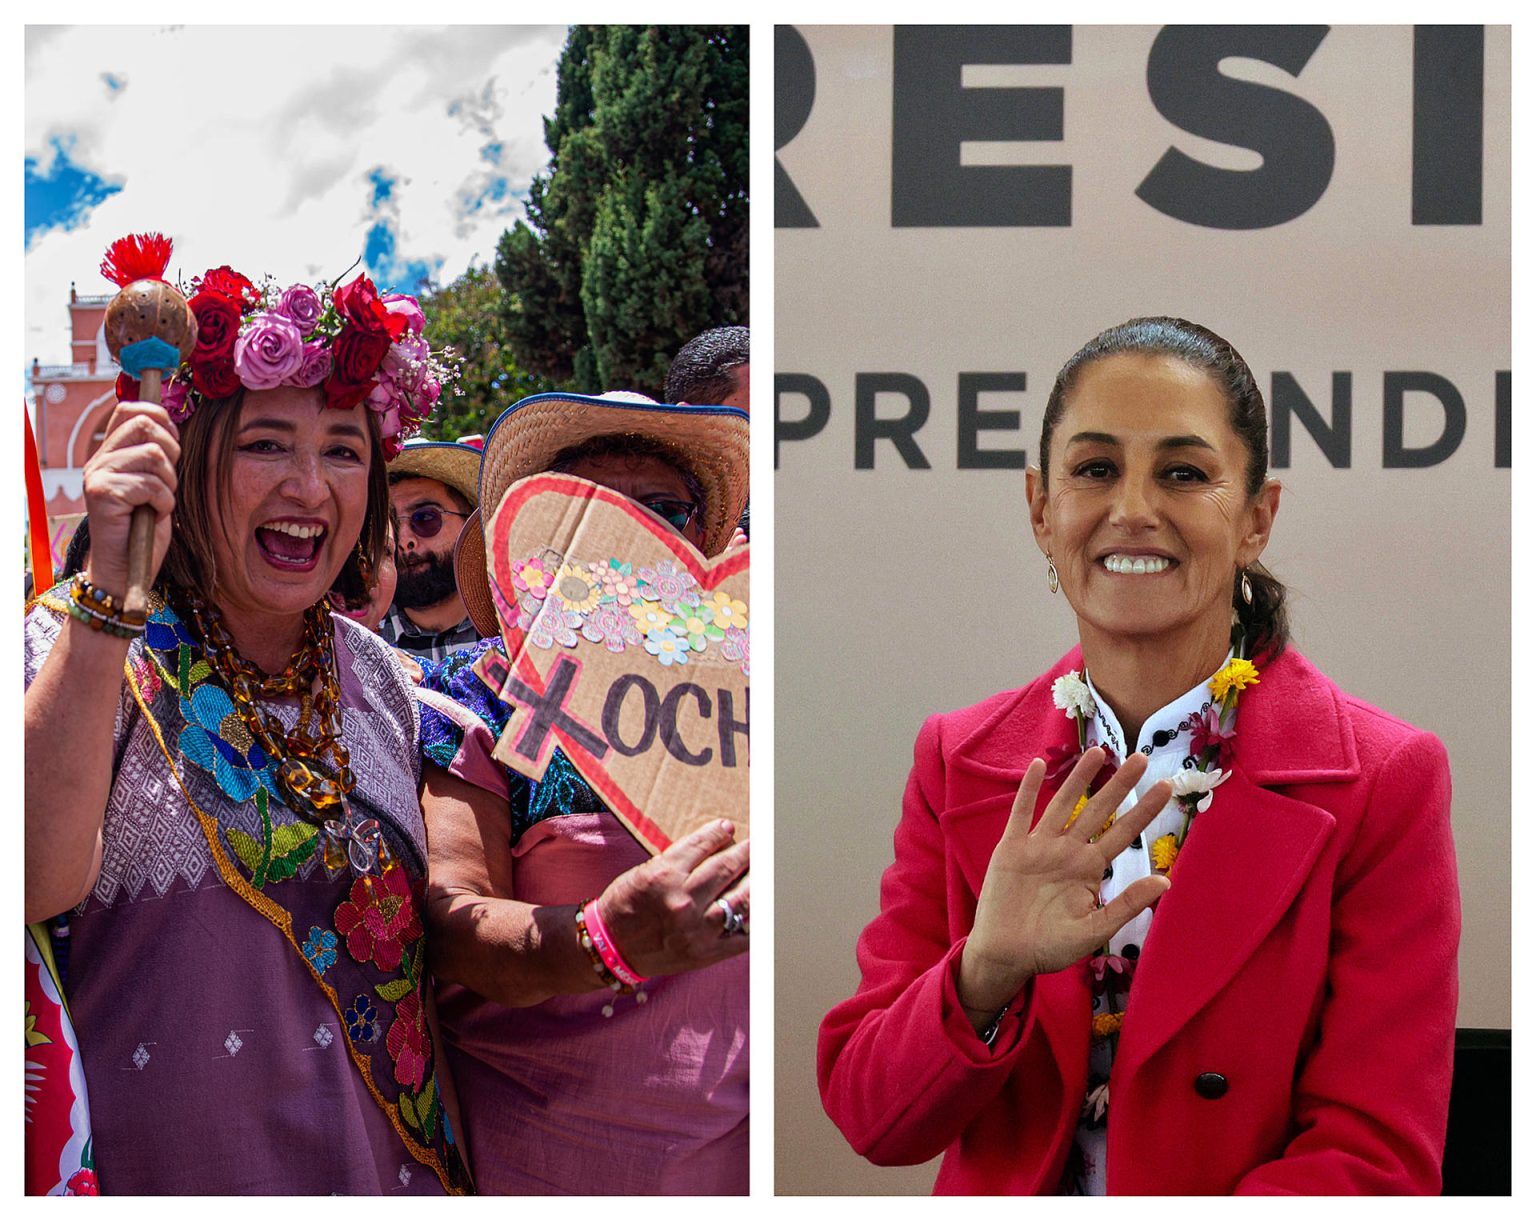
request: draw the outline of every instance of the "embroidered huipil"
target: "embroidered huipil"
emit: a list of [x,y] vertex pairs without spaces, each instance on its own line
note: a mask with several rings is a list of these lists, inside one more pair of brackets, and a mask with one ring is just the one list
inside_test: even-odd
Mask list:
[[[425,876],[425,831],[418,800],[417,719],[405,676],[387,645],[349,620],[333,617],[343,736],[358,783],[349,799],[360,814],[377,818],[396,864],[375,880],[328,874],[317,855],[316,830],[282,804],[268,759],[245,728],[226,690],[212,677],[187,625],[156,597],[146,635],[130,645],[114,730],[113,782],[103,823],[101,871],[91,893],[69,916],[71,953],[65,987],[89,1090],[94,1154],[101,1190],[108,1194],[440,1194],[467,1184],[442,1105],[443,1068],[430,1027],[421,905]],[[25,678],[35,679],[66,620],[65,586],[44,594],[25,620]],[[275,701],[264,705],[292,728],[298,706]]]
[[[455,984],[438,985],[439,1009],[480,1194],[745,1194],[748,1186],[748,956],[742,955],[697,971],[652,978],[636,996],[616,996],[606,989],[555,997],[525,1008],[505,1008]],[[451,654],[443,664],[428,667],[421,687],[451,698],[422,706],[422,750],[427,759],[510,803],[510,842],[494,846],[510,854],[516,899],[534,904],[569,905],[597,895],[619,874],[650,857],[556,747],[542,782],[534,783],[490,757],[512,710],[476,676],[471,666],[500,636]]]
[[[1108,1193],[1105,1175],[1108,1109],[1113,1103],[1108,1087],[1117,1038],[1095,1039],[1090,1046],[1088,1089],[1063,1184],[1063,1193],[1097,1195]],[[1146,771],[1118,810],[1127,813],[1156,781],[1170,778],[1190,762],[1191,725],[1202,710],[1216,706],[1207,679],[1147,717],[1135,747],[1148,758]],[[1104,967],[1104,986],[1094,981],[1093,1015],[1124,1012],[1136,964],[1154,914],[1149,908],[1125,925],[1109,942],[1110,963]],[[1173,798],[1143,832],[1108,866],[1101,887],[1101,901],[1107,904],[1136,880],[1153,874],[1151,847],[1162,835],[1182,832],[1185,814],[1179,801]],[[1103,746],[1117,763],[1125,758],[1125,736],[1110,706],[1093,686],[1091,674],[1084,674],[1098,710],[1087,726],[1087,746]],[[1198,815],[1194,816],[1190,833],[1197,833]],[[1214,799],[1222,799],[1218,787]]]

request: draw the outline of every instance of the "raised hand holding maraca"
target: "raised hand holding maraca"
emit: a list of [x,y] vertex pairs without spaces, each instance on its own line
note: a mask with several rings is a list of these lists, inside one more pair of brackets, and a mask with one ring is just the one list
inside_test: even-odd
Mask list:
[[183,295],[163,278],[171,253],[171,242],[157,233],[122,238],[110,247],[100,269],[122,289],[108,306],[104,327],[108,349],[129,376],[139,380],[139,401],[121,402],[110,417],[103,442],[84,467],[84,491],[93,539],[87,570],[92,585],[122,599],[123,610],[132,617],[144,613],[149,586],[169,546],[179,450],[176,427],[160,403],[162,375],[175,369],[195,347],[198,324]]

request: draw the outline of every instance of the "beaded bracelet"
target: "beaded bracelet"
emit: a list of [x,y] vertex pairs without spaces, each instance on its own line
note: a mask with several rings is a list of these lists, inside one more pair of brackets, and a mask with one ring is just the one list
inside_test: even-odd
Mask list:
[[114,596],[88,582],[82,573],[76,573],[71,582],[69,608],[71,616],[98,631],[102,631],[120,638],[131,639],[143,634],[145,630],[145,617],[142,611],[131,614],[122,608]]
[[626,963],[602,920],[595,897],[583,906],[583,925],[603,963],[620,981],[631,987],[637,987],[648,979]]
[[575,916],[578,940],[592,964],[593,969],[605,987],[620,994],[632,994],[635,988],[625,984],[609,969],[595,945],[589,928],[586,921],[586,908],[594,899],[577,906]]

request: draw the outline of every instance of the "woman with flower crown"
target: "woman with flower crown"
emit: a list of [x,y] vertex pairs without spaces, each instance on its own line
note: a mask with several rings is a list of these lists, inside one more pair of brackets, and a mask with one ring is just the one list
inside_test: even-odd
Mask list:
[[1238,1194],[1438,1194],[1451,1076],[1459,921],[1445,751],[1437,739],[1339,691],[1289,644],[1284,587],[1260,565],[1279,504],[1279,485],[1269,478],[1264,399],[1244,359],[1219,335],[1179,318],[1138,318],[1099,334],[1059,373],[1045,411],[1038,469],[1027,472],[1030,518],[1052,591],[1063,592],[1077,620],[1079,646],[1029,686],[929,720],[920,735],[879,915],[860,938],[861,987],[823,1021],[817,1062],[824,1106],[856,1150],[879,1164],[912,1164],[943,1154],[937,1193]]
[[[66,992],[85,1067],[97,1175],[104,1193],[459,1193],[468,1185],[449,1117],[453,1095],[439,1056],[424,953],[425,832],[418,800],[417,707],[389,647],[330,608],[329,594],[361,601],[381,556],[389,508],[384,464],[433,407],[445,372],[422,338],[423,316],[414,298],[379,294],[365,275],[341,286],[260,286],[225,266],[191,282],[197,346],[167,382],[163,406],[143,401],[125,375],[103,441],[83,471],[92,547],[81,574],[41,596],[26,616],[26,920],[68,914],[70,951]],[[129,520],[139,505],[154,509],[153,588],[147,615],[125,609]],[[102,269],[119,283],[164,277],[170,245],[160,238],[118,242]]]

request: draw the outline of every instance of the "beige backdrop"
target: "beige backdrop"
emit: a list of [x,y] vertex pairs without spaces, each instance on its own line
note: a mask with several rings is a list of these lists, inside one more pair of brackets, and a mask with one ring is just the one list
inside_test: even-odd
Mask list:
[[[1059,87],[1065,116],[1062,140],[964,147],[961,162],[1072,166],[1069,227],[892,227],[893,37],[890,28],[799,28],[814,61],[815,100],[803,125],[776,155],[818,226],[776,230],[776,374],[812,375],[828,389],[831,416],[816,437],[782,443],[777,477],[776,1188],[781,1193],[925,1192],[936,1166],[878,1170],[855,1156],[820,1110],[813,1047],[820,1017],[856,986],[854,939],[874,913],[916,731],[924,717],[1026,682],[1075,642],[1069,606],[1046,591],[1043,562],[1029,534],[1021,471],[957,469],[958,375],[971,371],[1024,372],[1027,389],[982,396],[982,409],[1020,412],[1017,432],[986,432],[981,447],[1035,449],[1045,397],[1059,364],[1100,328],[1142,313],[1177,313],[1212,325],[1244,353],[1269,397],[1274,373],[1289,372],[1328,420],[1334,373],[1352,374],[1351,466],[1335,469],[1297,420],[1280,516],[1266,562],[1293,589],[1296,644],[1342,687],[1440,735],[1450,751],[1464,908],[1460,1025],[1510,1025],[1509,471],[1495,465],[1495,372],[1510,369],[1510,41],[1507,27],[1486,30],[1482,224],[1411,223],[1414,31],[1408,27],[1333,27],[1297,75],[1250,59],[1224,61],[1223,72],[1304,98],[1325,116],[1336,146],[1331,179],[1316,205],[1277,226],[1234,232],[1173,220],[1136,197],[1136,188],[1169,146],[1220,169],[1257,169],[1257,154],[1189,135],[1160,115],[1149,96],[1146,67],[1157,29],[1077,26],[1071,33],[1070,63],[965,70],[964,87]],[[1385,372],[1433,372],[1453,383],[1466,403],[1466,434],[1448,459],[1424,469],[1383,468]],[[916,376],[931,394],[931,416],[916,437],[932,468],[909,469],[889,441],[875,444],[874,469],[855,469],[855,374],[893,372]],[[1404,444],[1430,446],[1442,419],[1431,397],[1408,395]],[[778,412],[789,421],[806,415],[805,398],[781,392]],[[904,398],[880,397],[881,417],[905,412]]]

